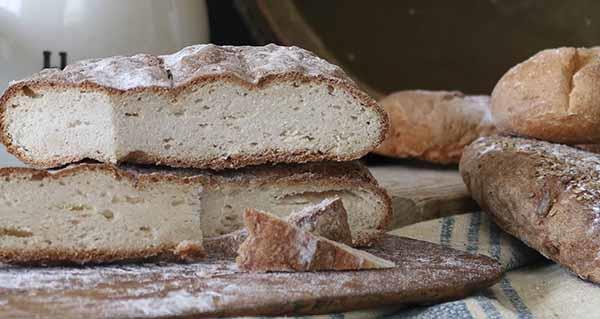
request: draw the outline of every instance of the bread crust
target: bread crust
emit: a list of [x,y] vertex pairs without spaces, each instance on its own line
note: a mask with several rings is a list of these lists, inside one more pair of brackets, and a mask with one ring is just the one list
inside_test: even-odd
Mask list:
[[380,105],[387,111],[391,124],[391,130],[387,139],[373,152],[385,156],[404,158],[410,157],[442,164],[454,164],[459,162],[464,147],[480,136],[493,135],[496,130],[491,118],[488,96],[467,96],[457,91],[435,91],[415,90],[413,91],[400,91],[392,94],[379,101]]
[[568,144],[594,144],[600,142],[600,93],[597,89],[597,84],[600,79],[600,47],[584,48],[564,47],[542,51],[525,61],[513,67],[502,77],[493,90],[491,102],[493,116],[499,129],[504,133]]
[[487,137],[479,139],[465,149],[460,165],[460,170],[464,180],[473,197],[484,211],[488,212],[502,229],[515,236],[547,257],[568,268],[582,278],[600,284],[600,183],[600,159],[598,155],[566,146],[539,141],[508,137]]
[[274,271],[311,271],[334,270],[352,270],[382,268],[390,268],[396,266],[392,262],[378,258],[365,252],[358,251],[340,243],[339,244],[322,237],[314,235],[287,222],[273,215],[252,209],[247,209],[244,214],[244,223],[248,231],[249,237],[240,245],[236,262],[242,270],[257,272]]
[[[156,183],[195,184],[206,190],[219,187],[226,183],[234,183],[239,186],[252,187],[268,184],[287,186],[310,183],[313,185],[347,187],[352,188],[362,187],[375,193],[383,200],[385,213],[376,229],[385,229],[392,219],[391,200],[385,191],[380,187],[364,165],[357,162],[339,163],[329,163],[313,163],[298,165],[285,165],[249,167],[237,170],[214,172],[203,170],[129,166],[117,166],[109,164],[78,164],[51,171],[22,167],[0,168],[0,179],[15,178],[38,180],[56,180],[90,171],[97,171],[111,176],[116,180],[128,179],[136,189],[142,189]],[[148,260],[171,260],[186,261],[203,257],[206,251],[209,255],[218,254],[230,255],[232,249],[237,249],[236,242],[230,244],[228,240],[218,241],[207,239],[201,248],[190,245],[165,245],[158,247],[150,247],[146,250],[126,251],[117,249],[112,251],[88,249],[82,250],[57,250],[49,249],[25,252],[0,249],[0,262],[29,265],[82,263],[103,263],[119,261]]]
[[[45,89],[60,90],[75,88],[85,91],[101,92],[111,96],[137,94],[141,92],[149,92],[175,100],[201,86],[217,82],[230,83],[252,90],[259,90],[273,84],[288,83],[313,83],[327,86],[331,90],[339,89],[347,92],[363,106],[373,109],[379,116],[381,128],[380,134],[371,147],[351,154],[341,155],[325,152],[305,152],[289,153],[276,150],[267,150],[260,155],[239,155],[216,159],[200,159],[196,157],[181,159],[156,157],[142,152],[133,152],[118,160],[123,163],[154,164],[181,167],[207,168],[217,170],[269,163],[298,163],[322,161],[348,161],[360,158],[383,142],[389,130],[389,122],[386,112],[370,97],[358,88],[354,82],[339,68],[298,47],[280,47],[273,44],[262,47],[199,45],[185,48],[174,54],[162,56],[142,55],[86,60],[68,66],[63,70],[45,70],[31,77],[12,83],[0,98],[0,139],[9,152],[24,162],[38,168],[52,168],[80,161],[85,158],[64,157],[44,162],[30,156],[16,146],[7,130],[5,111],[12,97]],[[127,74],[135,74],[140,69],[134,80],[130,79]],[[261,58],[270,54],[270,59]]]

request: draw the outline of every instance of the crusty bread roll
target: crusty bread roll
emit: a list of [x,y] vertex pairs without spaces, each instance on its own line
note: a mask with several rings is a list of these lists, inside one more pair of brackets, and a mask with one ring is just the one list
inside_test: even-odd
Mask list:
[[490,116],[488,96],[466,96],[460,92],[454,91],[432,91],[416,90],[414,91],[400,91],[386,97],[379,102],[385,109],[389,116],[391,124],[391,131],[384,143],[374,152],[381,155],[403,158],[407,157],[416,158],[436,163],[446,164],[459,162],[463,148],[478,137],[494,133],[495,129]]
[[336,195],[344,201],[348,216],[348,225],[352,232],[373,229],[385,229],[391,217],[390,199],[374,180],[364,166],[354,162],[346,163],[315,163],[298,165],[259,166],[231,171],[216,172],[187,169],[145,168],[127,166],[117,167],[107,164],[82,164],[51,172],[26,168],[0,168],[0,262],[26,264],[71,263],[96,263],[140,259],[190,259],[201,257],[205,239],[236,231],[243,226],[242,216],[244,209],[251,206],[276,212],[283,217],[308,205]]
[[591,144],[600,143],[600,91],[598,85],[600,78],[600,48],[578,48],[564,47],[556,49],[544,50],[509,70],[499,81],[493,91],[491,100],[493,117],[499,129],[505,133],[566,144]]
[[473,197],[485,212],[489,212],[498,225],[544,255],[568,268],[584,279],[600,284],[600,156],[595,154],[567,146],[541,141],[510,137],[488,137],[479,139],[466,148],[460,164],[460,170],[464,180]]
[[380,258],[366,252],[355,249],[343,244],[315,235],[269,213],[251,209],[247,209],[244,214],[244,222],[248,232],[248,238],[243,242],[238,251],[237,263],[241,270],[262,272],[271,271],[311,271],[334,270],[351,270],[381,268],[390,268],[396,266],[393,262]]
[[45,70],[29,78],[12,83],[0,99],[0,137],[9,151],[24,161],[38,168],[50,168],[86,159],[112,163],[122,162],[216,169],[233,168],[264,163],[291,163],[328,160],[345,161],[359,158],[378,146],[384,138],[388,128],[387,116],[374,100],[361,91],[341,69],[300,48],[269,45],[263,47],[195,45],[170,55],[158,56],[141,54],[130,57],[115,57],[82,61],[69,65],[63,70]]

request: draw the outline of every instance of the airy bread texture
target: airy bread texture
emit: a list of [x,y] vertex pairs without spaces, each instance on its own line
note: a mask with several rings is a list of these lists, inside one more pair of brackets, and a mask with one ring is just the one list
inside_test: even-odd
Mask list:
[[156,183],[152,178],[143,176],[138,179],[130,178],[127,173],[111,167],[86,165],[54,173],[23,168],[1,169],[0,200],[0,262],[34,264],[71,263],[95,263],[139,259],[196,259],[203,256],[202,242],[203,236],[200,210],[201,204],[197,195],[189,191],[187,185],[174,183]]
[[382,142],[388,129],[387,117],[384,111],[349,79],[341,69],[300,48],[269,45],[263,47],[196,45],[166,56],[140,55],[87,60],[69,65],[63,70],[45,70],[29,78],[11,84],[0,100],[2,139],[9,151],[25,162],[39,168],[49,168],[88,159],[109,163],[124,162],[213,169],[236,168],[254,164],[284,162],[289,163],[330,160],[345,161],[356,159],[366,154]]
[[458,163],[464,147],[477,138],[495,133],[495,129],[489,108],[489,96],[467,96],[457,91],[435,91],[415,90],[413,91],[400,91],[392,94],[379,101],[389,115],[391,126],[391,133],[384,142],[374,152],[381,155],[403,158],[409,157],[444,164]]
[[480,205],[483,210],[490,213],[499,226],[549,258],[568,268],[584,279],[600,283],[600,156],[570,147],[541,141],[507,137],[489,137],[479,139],[465,149],[460,165],[460,170],[464,180],[473,197]]
[[307,205],[319,202],[326,198],[337,196],[346,203],[350,228],[354,232],[372,229],[385,229],[391,217],[390,199],[372,178],[364,166],[352,162],[348,163],[319,163],[299,165],[262,166],[218,173],[208,171],[160,168],[118,167],[106,164],[85,164],[72,166],[53,172],[23,168],[0,168],[0,262],[28,264],[61,263],[97,263],[136,259],[190,259],[201,254],[203,238],[217,236],[235,231],[243,226],[242,215],[245,208],[253,206],[278,212],[283,217]]
[[544,50],[509,70],[499,81],[493,91],[491,100],[493,117],[499,129],[505,133],[561,143],[574,144],[591,144],[600,143],[600,92],[597,84],[600,80],[600,48],[580,48],[565,47],[556,49]]
[[312,271],[335,270],[351,270],[395,267],[394,263],[334,241],[310,233],[268,213],[249,209],[244,212],[244,221],[249,234],[248,238],[243,242],[238,251],[237,263],[241,270],[258,272],[277,271]]

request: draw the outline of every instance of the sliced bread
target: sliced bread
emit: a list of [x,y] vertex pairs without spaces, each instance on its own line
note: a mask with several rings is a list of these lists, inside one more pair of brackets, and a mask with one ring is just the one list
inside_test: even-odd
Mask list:
[[366,252],[355,249],[341,243],[335,242],[316,235],[297,227],[274,215],[252,209],[247,209],[244,214],[244,221],[249,235],[239,248],[236,261],[241,270],[259,272],[276,271],[312,271],[335,270],[352,270],[382,268],[390,268],[396,266],[393,262],[380,258]]
[[341,197],[346,204],[351,231],[385,228],[391,217],[389,198],[360,163],[320,163],[297,165],[262,166],[232,171],[214,172],[186,169],[118,167],[107,164],[82,164],[51,172],[24,168],[0,168],[0,262],[28,264],[54,263],[61,262],[94,263],[146,258],[173,259],[168,257],[189,259],[195,255],[189,251],[195,245],[200,250],[203,238],[216,236],[232,232],[243,226],[242,215],[245,208],[253,206],[279,212],[282,217],[305,206],[333,196]]
[[142,54],[129,57],[120,56],[102,59],[86,60],[69,65],[63,70],[45,70],[29,78],[12,83],[0,99],[2,141],[15,156],[38,168],[50,168],[86,159],[109,163],[124,162],[213,169],[236,168],[255,164],[284,162],[289,163],[330,160],[343,161],[357,159],[382,143],[388,128],[386,113],[350,80],[341,69],[300,48],[269,45],[263,47],[195,45],[170,55],[158,56]]

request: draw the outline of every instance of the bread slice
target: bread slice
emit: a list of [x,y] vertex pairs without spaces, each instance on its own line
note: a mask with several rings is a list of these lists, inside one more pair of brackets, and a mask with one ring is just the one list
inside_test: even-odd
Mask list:
[[348,217],[342,201],[339,197],[334,198],[327,198],[317,204],[308,206],[301,210],[293,213],[288,216],[287,221],[291,224],[303,230],[313,234],[319,236],[348,245],[352,245],[352,236],[348,222]]
[[389,115],[391,124],[391,133],[384,142],[374,152],[381,155],[399,158],[415,158],[431,162],[445,164],[458,163],[464,147],[480,136],[485,136],[495,134],[496,130],[491,117],[489,96],[469,96],[457,91],[435,91],[415,90],[413,91],[399,91],[384,98],[379,102]]
[[490,213],[499,226],[549,258],[568,268],[584,279],[600,284],[600,156],[595,154],[567,146],[520,138],[502,137],[489,137],[479,139],[465,149],[460,165],[460,170],[464,180],[473,197],[480,205],[483,210]]
[[310,233],[291,224],[269,213],[259,211],[252,209],[247,209],[244,214],[244,220],[249,236],[239,248],[236,261],[241,270],[262,272],[271,271],[311,271],[334,270],[350,270],[384,268],[390,268],[396,265],[392,262],[388,261],[370,254]]
[[254,164],[283,162],[290,163],[328,160],[345,161],[356,159],[369,152],[382,142],[388,129],[387,117],[384,111],[349,79],[341,69],[300,48],[269,45],[263,47],[195,45],[170,55],[156,56],[142,54],[129,57],[115,57],[82,61],[69,65],[63,70],[45,70],[31,77],[11,84],[0,100],[2,139],[9,151],[25,162],[39,168],[48,168],[88,159],[109,163],[124,162],[213,169],[236,168]]
[[493,91],[491,101],[491,109],[498,128],[504,133],[561,143],[574,144],[600,144],[600,94],[597,89],[597,84],[600,79],[599,71],[600,65],[600,47],[586,48],[563,47],[561,48],[544,50],[512,68],[499,80]]
[[282,217],[309,204],[337,195],[344,200],[348,209],[349,224],[352,230],[385,228],[391,216],[390,199],[369,174],[365,167],[357,163],[318,163],[299,165],[262,166],[218,173],[191,169],[143,168],[130,166],[118,167],[107,164],[82,164],[51,172],[26,168],[0,168],[0,262],[34,264],[60,262],[93,263],[145,258],[173,259],[168,257],[190,259],[189,242],[201,245],[202,239],[232,232],[243,226],[242,213],[246,207],[254,206],[279,212]]

